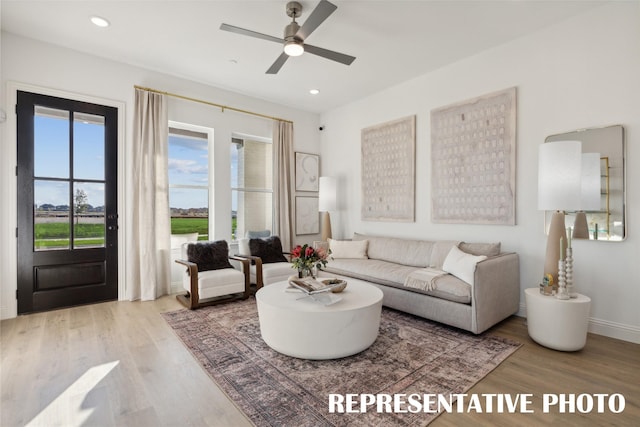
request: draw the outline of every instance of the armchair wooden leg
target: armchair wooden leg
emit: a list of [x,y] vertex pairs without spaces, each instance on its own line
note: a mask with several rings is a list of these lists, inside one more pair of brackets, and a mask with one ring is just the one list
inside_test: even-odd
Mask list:
[[193,294],[186,292],[188,293],[176,295],[176,299],[183,305],[187,308],[191,309],[192,310],[198,308],[199,308],[199,302],[198,300],[193,298]]

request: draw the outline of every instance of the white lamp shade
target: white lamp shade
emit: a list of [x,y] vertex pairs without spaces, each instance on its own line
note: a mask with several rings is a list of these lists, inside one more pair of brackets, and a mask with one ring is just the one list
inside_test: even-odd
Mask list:
[[542,144],[539,149],[538,170],[538,210],[579,210],[581,205],[582,180],[582,157],[580,141],[556,141]]
[[600,153],[584,153],[582,154],[581,205],[581,210],[600,210],[601,202],[601,181],[600,158]]
[[337,203],[337,187],[336,178],[332,177],[319,177],[319,211],[335,211]]

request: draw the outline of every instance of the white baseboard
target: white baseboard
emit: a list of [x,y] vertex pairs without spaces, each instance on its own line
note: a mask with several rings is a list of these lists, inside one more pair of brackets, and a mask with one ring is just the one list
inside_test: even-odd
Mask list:
[[[595,334],[630,342],[640,344],[640,327],[594,318],[589,318],[588,332]],[[514,315],[526,318],[526,306],[521,303],[518,312]]]
[[172,294],[176,294],[181,292],[184,291],[182,284],[182,282],[172,282],[170,288],[170,293]]
[[640,327],[599,319],[589,318],[589,324],[588,331],[592,333],[618,339],[638,344],[640,344]]

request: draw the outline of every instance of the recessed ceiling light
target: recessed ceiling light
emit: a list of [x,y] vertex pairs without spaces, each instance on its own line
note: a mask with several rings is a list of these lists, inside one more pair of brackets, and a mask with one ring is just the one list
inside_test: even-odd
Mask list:
[[319,94],[320,91],[317,89],[311,89],[309,92],[310,94],[315,95]]
[[99,16],[91,16],[90,19],[93,24],[99,27],[100,27],[104,28],[109,26],[110,22],[104,18],[103,18]]

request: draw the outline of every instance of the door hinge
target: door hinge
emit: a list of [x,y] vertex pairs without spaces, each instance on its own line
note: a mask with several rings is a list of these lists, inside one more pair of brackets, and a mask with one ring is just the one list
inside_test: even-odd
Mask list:
[[20,290],[16,289],[16,299],[19,299],[19,291]]
[[18,227],[16,227],[15,234],[16,239],[18,236]]

